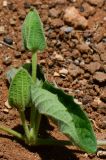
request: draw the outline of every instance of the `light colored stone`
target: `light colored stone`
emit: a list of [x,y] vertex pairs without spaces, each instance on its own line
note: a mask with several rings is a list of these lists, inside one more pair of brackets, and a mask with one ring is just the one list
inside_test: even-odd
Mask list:
[[7,0],[4,0],[3,3],[3,7],[7,7],[8,3]]
[[63,75],[67,75],[68,74],[68,70],[64,68],[63,67],[60,71],[59,69],[59,73],[62,75],[63,73]]
[[5,27],[4,26],[0,26],[0,34],[4,34],[5,32]]
[[7,109],[11,109],[12,107],[9,105],[8,100],[5,102],[5,105]]
[[63,56],[59,54],[55,54],[54,60],[55,59],[59,61],[63,61],[64,60]]
[[8,113],[10,111],[6,108],[4,109],[3,110],[4,113]]
[[69,7],[68,6],[64,12],[64,21],[71,25],[74,25],[75,28],[80,27],[84,28],[83,29],[87,27],[88,23],[87,19],[85,19],[85,17],[81,15],[80,15],[79,11],[74,7],[70,6]]
[[59,77],[61,75],[57,72],[56,73],[55,71],[53,76],[55,77]]

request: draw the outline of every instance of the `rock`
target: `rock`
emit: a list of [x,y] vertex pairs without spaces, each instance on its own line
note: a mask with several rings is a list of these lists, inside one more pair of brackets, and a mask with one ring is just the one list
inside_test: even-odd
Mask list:
[[58,27],[60,27],[64,25],[63,19],[62,21],[60,18],[54,18],[56,19],[51,19],[50,21],[50,25],[55,28]]
[[1,35],[6,33],[5,28],[4,26],[0,26],[0,35]]
[[100,72],[96,72],[93,77],[93,80],[95,80],[100,83],[105,82],[106,82],[106,73]]
[[44,63],[45,65],[46,61],[47,60],[43,59],[38,62],[43,65]]
[[54,55],[54,59],[60,61],[64,61],[64,59],[62,55],[58,54],[55,52],[52,54]]
[[60,11],[54,8],[53,8],[49,10],[49,15],[52,17],[57,18],[59,16],[60,12]]
[[94,5],[100,7],[103,5],[104,1],[105,0],[87,0],[87,2],[88,2],[92,5]]
[[17,25],[16,24],[16,20],[13,19],[13,18],[10,18],[9,22],[10,20],[10,25],[13,26]]
[[12,58],[10,56],[6,55],[3,57],[3,63],[6,65],[10,65],[12,62]]
[[91,74],[92,74],[99,70],[101,66],[102,65],[98,62],[92,62],[89,64],[85,65],[85,70],[89,71]]
[[8,3],[7,0],[4,0],[3,3],[3,7],[7,7]]
[[4,110],[3,108],[3,112],[7,114],[8,114],[9,111],[6,107]]
[[65,26],[64,26],[60,28],[63,32],[68,33],[72,32],[73,31],[73,27]]
[[9,105],[8,100],[5,102],[5,107],[6,105],[7,109],[11,109],[12,107]]
[[21,52],[15,51],[15,56],[16,58],[20,58],[21,56]]
[[55,71],[53,76],[55,77],[59,77],[61,75],[57,72],[56,73]]
[[77,49],[82,53],[88,53],[90,50],[90,48],[88,44],[84,43],[77,45]]
[[105,87],[102,92],[100,96],[100,97],[102,101],[106,102],[106,87]]
[[85,29],[87,27],[88,23],[87,19],[84,19],[86,18],[81,15],[80,14],[76,8],[74,7],[69,6],[69,8],[68,6],[64,12],[64,21],[71,25],[72,25],[76,28],[81,27],[83,29]]
[[9,45],[13,45],[13,40],[9,37],[4,37],[3,41]]
[[68,74],[68,70],[64,68],[63,67],[60,71],[59,69],[59,74],[63,75],[67,75]]

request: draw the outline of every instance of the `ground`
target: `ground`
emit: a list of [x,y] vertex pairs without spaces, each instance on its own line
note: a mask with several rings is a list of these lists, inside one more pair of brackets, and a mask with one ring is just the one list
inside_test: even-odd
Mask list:
[[[44,25],[45,33],[47,41],[47,48],[44,53],[38,53],[38,63],[42,65],[47,79],[51,82],[60,87],[66,92],[74,96],[77,101],[79,101],[85,111],[88,115],[92,122],[95,132],[97,139],[106,139],[106,0],[93,0],[95,1],[87,0],[31,0],[17,0],[19,1],[13,0],[8,1],[6,0],[1,0],[0,3],[0,123],[11,128],[15,128],[21,124],[19,116],[16,109],[12,108],[9,108],[6,104],[8,92],[8,87],[6,79],[6,73],[12,66],[17,67],[21,66],[22,63],[29,62],[31,58],[31,53],[25,52],[22,46],[21,29],[22,24],[25,17],[29,10],[30,5],[35,6],[39,13],[41,18]],[[0,132],[0,159],[3,160],[58,160],[92,160],[90,159],[97,160],[105,159],[106,157],[95,154],[87,154],[81,151],[75,147],[49,147],[29,148],[20,142],[15,140],[14,138],[6,134],[7,133]],[[66,137],[60,134],[57,128],[54,126],[52,131],[50,133],[55,137],[61,139],[65,139]],[[101,147],[101,151],[106,148]]]

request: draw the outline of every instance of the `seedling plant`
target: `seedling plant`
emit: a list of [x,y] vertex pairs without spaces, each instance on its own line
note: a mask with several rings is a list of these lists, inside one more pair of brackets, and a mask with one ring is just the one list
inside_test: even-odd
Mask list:
[[[75,102],[73,97],[65,93],[60,89],[49,83],[45,78],[41,70],[39,65],[37,65],[37,51],[43,51],[46,47],[46,42],[43,29],[43,26],[37,11],[32,7],[26,17],[22,27],[22,36],[24,48],[32,53],[32,62],[28,64],[24,64],[18,69],[13,68],[9,71],[7,75],[10,83],[8,98],[9,104],[17,109],[19,113],[24,131],[24,135],[16,131],[0,125],[0,130],[6,131],[8,133],[24,141],[28,145],[32,146],[43,145],[69,145],[73,144],[78,146],[83,150],[89,153],[94,153],[97,149],[97,144],[94,132],[90,121],[87,116],[81,108],[80,105]],[[39,128],[41,124],[42,114],[48,117],[55,121],[58,126],[60,131],[70,139],[67,141],[61,140],[57,140],[51,137],[47,138],[40,138],[42,137],[39,133]],[[28,113],[30,118],[28,122],[26,118],[25,112],[28,107],[30,108],[31,112]]]

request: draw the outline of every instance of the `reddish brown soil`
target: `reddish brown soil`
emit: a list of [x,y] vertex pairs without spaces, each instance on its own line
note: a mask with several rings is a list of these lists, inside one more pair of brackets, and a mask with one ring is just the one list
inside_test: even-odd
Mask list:
[[[27,0],[27,2],[35,6],[38,10],[44,25],[47,41],[48,47],[44,53],[38,55],[38,63],[42,64],[43,66],[46,77],[52,82],[63,88],[67,92],[72,95],[82,103],[85,110],[88,114],[93,123],[94,130],[98,139],[106,139],[106,71],[106,1],[104,0],[91,1],[76,0],[76,2],[69,0]],[[22,48],[21,35],[21,25],[29,9],[24,8],[24,0],[11,0],[6,2],[8,2],[7,6],[3,6],[3,0],[0,0],[0,26],[4,27],[3,33],[0,32],[0,41],[3,41],[3,37],[8,37],[12,38],[14,43],[12,45],[15,49],[5,46],[7,45],[0,44],[0,123],[11,128],[16,128],[21,124],[19,116],[15,109],[10,109],[6,108],[5,103],[7,99],[8,91],[5,74],[8,69],[12,66],[17,67],[24,63],[31,58],[31,54],[26,54]],[[3,160],[84,160],[88,160],[92,159],[95,160],[99,160],[104,157],[97,157],[97,154],[91,155],[86,154],[75,147],[41,147],[29,148],[20,142],[14,140],[14,138],[6,134],[7,133],[0,132],[0,159]],[[66,33],[61,30],[63,26],[67,27],[67,25],[64,21],[63,17],[64,15],[64,10],[70,5],[76,7],[82,16],[84,16],[88,21],[88,26],[83,30],[79,28],[75,28],[73,26],[73,31],[69,33]],[[56,127],[50,133],[55,137],[61,139],[67,138],[59,133]],[[60,74],[60,70],[63,68],[67,69],[63,75]],[[61,55],[62,59],[60,61],[56,56],[57,54]],[[88,41],[89,43],[88,47],[84,46]],[[19,53],[21,57],[17,58],[17,53]],[[8,63],[6,57],[10,58]],[[92,11],[91,13],[90,7],[92,7]]]

